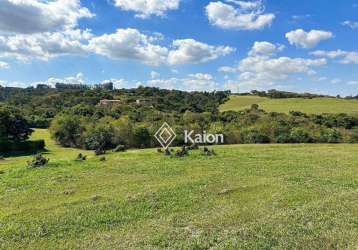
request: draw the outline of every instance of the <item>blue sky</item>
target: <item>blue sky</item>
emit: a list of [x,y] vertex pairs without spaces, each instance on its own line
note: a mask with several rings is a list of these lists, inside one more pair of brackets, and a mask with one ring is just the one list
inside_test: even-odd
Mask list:
[[111,80],[119,87],[135,87],[140,85],[189,90],[203,90],[228,89],[241,92],[256,89],[266,90],[274,88],[283,90],[303,92],[305,91],[335,95],[350,95],[358,93],[358,0],[332,1],[317,0],[289,1],[275,0],[253,1],[223,0],[219,1],[177,0],[98,0],[94,1],[84,0],[41,1],[37,0],[5,0],[0,3],[0,85],[11,86],[29,86],[39,83],[70,82],[92,84]]

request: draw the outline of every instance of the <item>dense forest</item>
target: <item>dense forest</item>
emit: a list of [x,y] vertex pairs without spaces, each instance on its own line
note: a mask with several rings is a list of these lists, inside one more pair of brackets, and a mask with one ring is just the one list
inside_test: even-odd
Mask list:
[[[219,91],[215,92],[187,92],[145,87],[130,89],[113,90],[110,84],[104,88],[98,87],[92,89],[79,87],[70,89],[59,86],[55,88],[48,88],[44,86],[24,89],[14,88],[0,88],[0,145],[16,144],[26,141],[34,128],[49,128],[54,139],[61,145],[67,147],[74,147],[95,150],[105,150],[121,145],[127,148],[141,148],[158,146],[153,139],[154,134],[164,121],[170,123],[178,135],[174,145],[180,145],[184,144],[183,130],[193,130],[197,133],[205,132],[216,134],[224,134],[226,144],[245,143],[338,143],[342,142],[353,143],[358,142],[358,117],[345,114],[332,114],[310,115],[295,111],[286,114],[270,112],[266,112],[257,105],[253,105],[250,109],[238,112],[229,111],[220,113],[218,107],[229,98],[230,92]],[[268,91],[275,99],[287,92]],[[36,147],[43,147],[41,143],[37,143]],[[313,99],[316,95],[308,95]]]

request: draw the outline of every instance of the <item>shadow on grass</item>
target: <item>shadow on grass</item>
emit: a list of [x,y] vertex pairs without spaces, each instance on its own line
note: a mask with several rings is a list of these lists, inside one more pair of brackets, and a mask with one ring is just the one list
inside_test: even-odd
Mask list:
[[20,151],[6,152],[4,153],[0,152],[0,159],[1,157],[2,156],[7,158],[10,157],[15,157],[28,156],[35,155],[39,153],[44,154],[49,154],[50,151],[47,149],[42,149],[44,150],[30,151]]

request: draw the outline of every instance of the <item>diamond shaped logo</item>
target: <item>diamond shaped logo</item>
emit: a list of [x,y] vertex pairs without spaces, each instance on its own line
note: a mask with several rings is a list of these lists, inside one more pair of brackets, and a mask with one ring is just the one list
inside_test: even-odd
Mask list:
[[177,137],[175,133],[171,127],[165,122],[159,129],[154,136],[156,139],[166,151],[167,147],[168,148],[175,139]]

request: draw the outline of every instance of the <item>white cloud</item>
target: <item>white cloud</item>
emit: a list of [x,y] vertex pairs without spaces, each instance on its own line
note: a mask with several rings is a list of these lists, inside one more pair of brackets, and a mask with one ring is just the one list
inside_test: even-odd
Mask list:
[[199,73],[195,74],[190,74],[187,79],[182,79],[183,85],[184,85],[186,90],[191,91],[213,91],[218,88],[218,85],[214,79],[212,75],[204,73]]
[[113,83],[115,89],[119,89],[129,87],[130,85],[126,80],[122,79],[116,79],[112,78],[112,79],[102,81],[101,84],[103,84],[111,82]]
[[342,50],[330,51],[317,50],[317,51],[310,52],[311,55],[318,57],[326,57],[332,59],[346,55],[346,52]]
[[155,71],[151,71],[150,75],[151,79],[155,79],[160,77],[160,73],[159,73]]
[[342,80],[338,78],[334,78],[336,79],[332,79],[331,82],[333,84],[337,84],[342,82]]
[[123,10],[128,11],[133,11],[137,13],[135,17],[143,18],[147,18],[151,16],[152,15],[161,16],[165,16],[165,13],[170,10],[175,10],[179,8],[180,0],[115,0],[115,5]]
[[5,69],[9,68],[9,67],[8,63],[0,61],[0,69]]
[[80,0],[56,0],[52,1],[34,0],[0,0],[0,31],[10,33],[18,33],[25,34],[45,32],[51,32],[61,30],[71,29],[77,26],[79,18],[89,18],[94,16],[88,9],[81,6]]
[[90,31],[72,30],[67,30],[69,31],[49,33],[50,32],[27,35],[28,34],[19,34],[8,36],[0,36],[0,56],[5,57],[14,57],[20,60],[26,61],[32,58],[47,60],[50,58],[61,55],[74,54],[79,55],[86,54],[87,50],[86,46],[82,42],[82,41],[91,37]]
[[254,57],[247,57],[240,62],[238,70],[243,73],[239,76],[244,80],[255,79],[259,81],[263,80],[268,81],[282,80],[287,79],[290,74],[298,73],[302,73],[311,74],[312,72],[311,67],[325,65],[327,60],[323,59],[314,59],[316,60],[299,58],[282,57],[276,58]]
[[[48,85],[52,87],[55,87],[56,83],[69,84],[79,84],[84,85],[93,86],[93,84],[88,82],[84,74],[80,72],[80,73],[77,74],[73,76],[69,76],[61,78],[55,77],[48,78],[47,80],[42,81],[38,81],[30,83],[19,82],[15,81],[13,82],[1,81],[0,79],[0,84],[1,86],[10,87],[16,87],[25,88],[31,86],[35,87],[39,84],[43,84]],[[128,81],[124,79],[119,79],[111,78],[113,79],[104,80],[99,83],[102,84],[111,82],[115,85],[114,86],[115,89],[126,88],[139,87],[137,86],[142,85],[138,82],[132,81]]]
[[157,87],[167,89],[176,89],[188,91],[213,91],[220,88],[212,75],[205,73],[197,73],[195,74],[189,74],[188,76],[181,78],[158,79],[147,80],[147,86]]
[[76,29],[79,19],[84,18],[90,18],[94,16],[88,9],[81,6],[80,0],[54,0],[50,1],[36,0],[2,0],[0,3],[0,57],[14,57],[19,60],[28,61],[33,58],[44,60],[61,55],[82,55],[87,53],[85,42],[92,37],[91,31]]
[[91,39],[89,43],[90,50],[98,54],[106,56],[113,59],[130,59],[139,60],[147,64],[156,66],[162,64],[168,63],[172,65],[179,64],[192,64],[201,63],[216,59],[221,56],[224,56],[234,51],[234,49],[230,47],[220,46],[213,46],[190,39],[178,40],[173,41],[173,48],[169,49],[166,47],[160,46],[153,43],[156,39],[141,33],[135,29],[119,29],[115,34],[107,34]]
[[216,59],[219,57],[227,55],[235,51],[235,49],[227,46],[213,46],[203,43],[197,41],[192,39],[185,39],[183,40],[177,40],[173,41],[173,45],[174,49],[169,52],[168,59],[169,64],[175,65],[178,64],[192,64],[203,63],[212,60]]
[[[15,81],[11,82],[7,81],[4,81],[0,80],[0,86],[5,87],[11,87],[22,88],[26,88],[30,86],[27,84],[27,83]],[[29,85],[31,86],[33,86],[33,85]]]
[[333,59],[339,59],[339,61],[338,62],[342,64],[358,64],[358,52],[352,51],[342,51],[344,50],[328,51],[318,50],[310,53],[311,54],[317,57],[323,57]]
[[347,84],[350,85],[358,85],[358,81],[348,81]]
[[281,51],[285,48],[284,47],[283,45],[279,45],[277,46],[271,43],[264,41],[260,41],[262,42],[255,42],[252,48],[249,53],[250,56],[269,56],[279,51]]
[[318,81],[327,81],[328,79],[329,78],[322,76],[324,77],[319,77],[314,80]]
[[233,92],[234,93],[238,93],[240,89],[240,85],[238,81],[231,80],[227,80],[229,81],[225,82],[224,87],[225,90],[229,90]]
[[178,40],[173,41],[172,47],[160,46],[157,42],[161,40],[162,36],[156,33],[152,35],[146,35],[135,29],[118,29],[115,33],[98,36],[94,36],[89,30],[68,30],[60,32],[49,32],[33,34],[19,34],[7,36],[0,36],[0,57],[13,57],[23,61],[28,61],[33,58],[44,60],[63,55],[87,55],[91,53],[102,55],[112,59],[125,59],[136,60],[149,65],[157,66],[163,64],[194,64],[206,62],[228,54],[236,50],[226,46],[212,46],[192,39]]
[[155,79],[149,80],[147,81],[147,85],[151,87],[157,87],[159,88],[172,90],[173,89],[180,89],[177,87],[180,81],[180,79],[176,78],[170,78],[168,79]]
[[[235,83],[242,87],[245,86],[251,88],[263,88],[277,84],[277,82],[288,79],[291,75],[298,74],[302,74],[311,75],[315,74],[314,67],[321,66],[327,64],[326,59],[307,59],[301,58],[279,57],[274,57],[274,46],[268,44],[264,44],[263,49],[259,49],[258,43],[255,43],[249,52],[247,57],[241,60],[236,68],[236,72],[238,73],[238,79],[236,80],[229,79],[227,82],[231,89],[235,88]],[[234,68],[230,67],[227,70],[233,71]],[[275,47],[277,51],[277,46],[275,46]]]
[[271,13],[265,14],[264,11],[264,7],[262,1],[247,1],[249,2],[230,0],[229,2],[235,5],[231,5],[227,4],[220,1],[216,2],[210,2],[206,7],[206,13],[211,24],[218,27],[225,29],[246,30],[254,30],[261,29],[267,26],[271,25],[275,17],[275,15]]
[[344,26],[347,26],[351,28],[352,29],[357,29],[358,27],[358,22],[356,21],[345,21],[341,24]]
[[219,68],[218,71],[222,73],[234,73],[238,70],[236,68],[227,66],[223,66]]
[[294,15],[292,16],[292,20],[296,22],[297,21],[301,21],[309,18],[312,16],[309,14],[305,14],[307,15]]
[[38,84],[45,84],[54,87],[56,83],[73,84],[86,84],[86,79],[85,81],[83,73],[79,73],[76,75],[63,78],[58,78],[52,77],[47,80],[43,82],[38,82],[31,84],[34,86]]
[[312,30],[308,32],[305,31],[301,29],[296,29],[298,30],[291,31],[287,33],[286,32],[286,37],[291,45],[295,45],[299,47],[306,48],[311,48],[316,46],[321,41],[329,39],[333,37],[333,33],[321,30]]
[[139,32],[138,30],[134,29],[118,29],[116,33],[110,34],[105,34],[101,36],[90,39],[89,46],[90,50],[98,54],[114,59],[129,59],[138,60],[150,65],[158,65],[166,62],[167,57],[168,53],[168,49],[152,43],[153,37],[148,36]]

